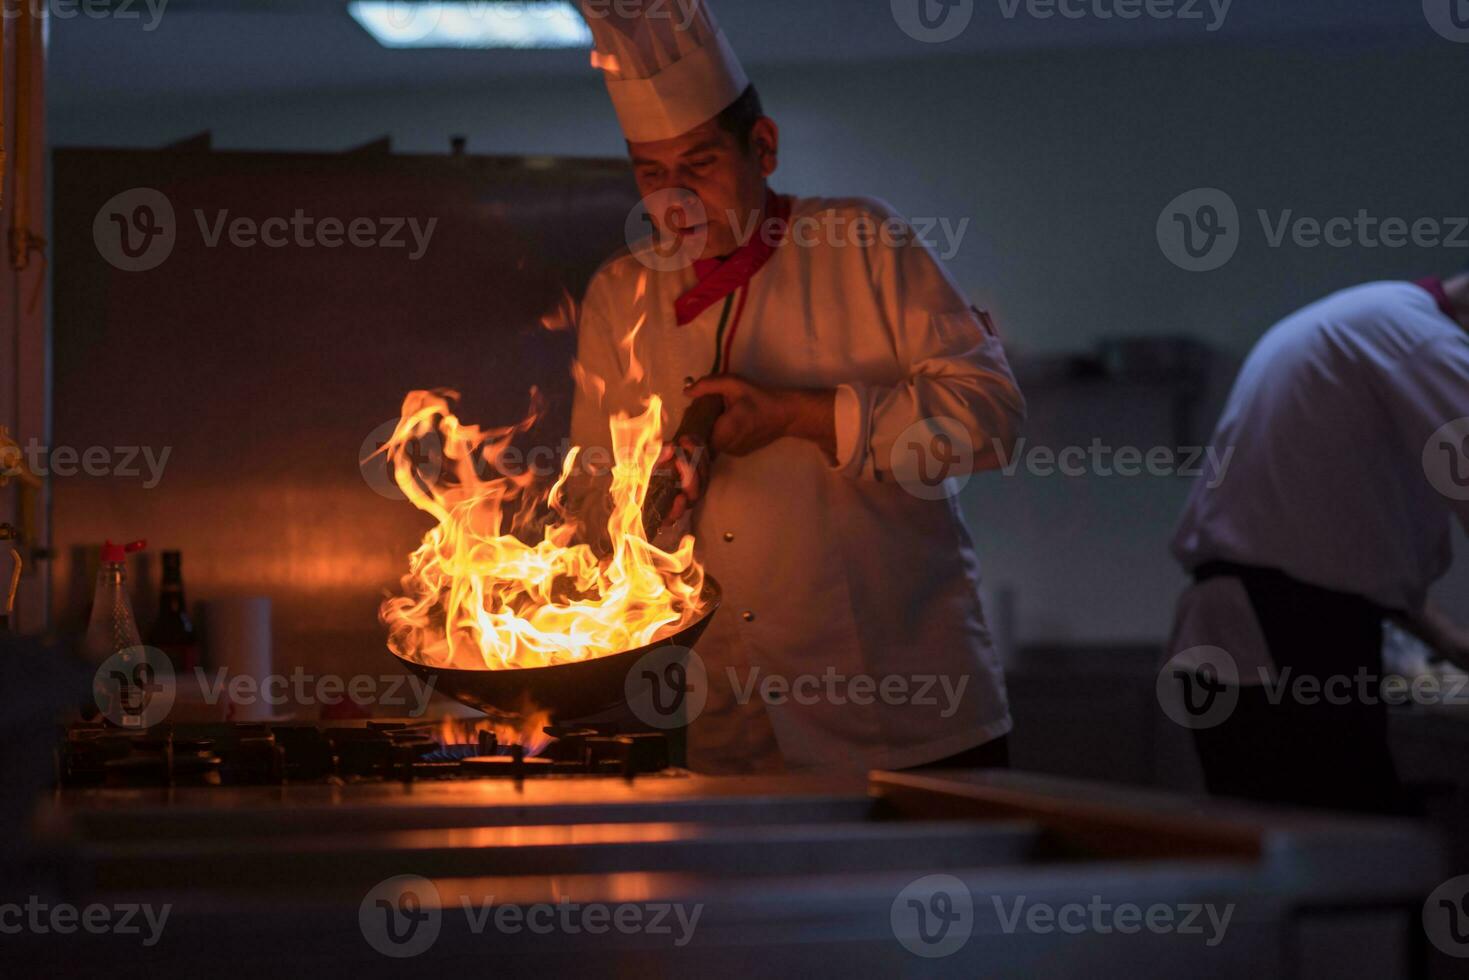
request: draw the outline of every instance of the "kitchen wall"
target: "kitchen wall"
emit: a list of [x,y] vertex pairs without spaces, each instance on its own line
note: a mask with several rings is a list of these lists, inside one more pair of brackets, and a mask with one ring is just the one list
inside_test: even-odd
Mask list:
[[[1202,409],[1206,420],[1237,359],[1273,320],[1327,291],[1362,280],[1445,272],[1469,262],[1469,250],[1271,248],[1256,212],[1313,216],[1446,217],[1469,214],[1463,100],[1469,69],[1464,47],[1438,42],[1417,47],[1186,47],[1050,52],[868,64],[839,72],[787,66],[753,71],[785,138],[779,188],[805,194],[877,194],[914,217],[970,222],[948,265],[977,301],[993,309],[1019,362],[1090,347],[1102,336],[1188,334],[1221,351]],[[965,493],[998,617],[1024,642],[1156,640],[1164,634],[1180,577],[1166,556],[1167,537],[1189,487],[1185,478],[989,476],[976,479]],[[101,94],[50,109],[57,145],[154,145],[208,129],[218,147],[339,149],[389,134],[400,152],[439,152],[460,132],[476,154],[608,155],[622,146],[599,83],[586,77],[486,84],[482,89],[302,92],[225,101],[149,100],[144,110]],[[1132,384],[1049,382],[1032,385],[1032,445],[1173,445],[1178,435],[1168,423],[1172,393]],[[1197,186],[1227,190],[1243,215],[1242,243],[1232,263],[1209,274],[1188,273],[1170,264],[1157,245],[1154,226],[1168,201]],[[1469,561],[1463,563],[1443,595],[1469,620]]]
[[[569,428],[575,339],[569,331],[546,330],[539,319],[571,290],[580,293],[604,257],[622,241],[621,220],[638,201],[620,160],[541,161],[533,166],[500,157],[76,149],[54,154],[57,293],[54,308],[54,442],[98,454],[99,466],[53,477],[55,620],[65,630],[84,624],[95,580],[98,542],[146,537],[153,549],[132,559],[129,586],[145,625],[156,615],[157,550],[181,549],[189,598],[200,607],[206,654],[221,667],[215,601],[228,597],[269,595],[276,662],[353,676],[383,644],[377,606],[397,585],[428,524],[396,488],[381,457],[363,463],[393,431],[408,390],[446,387],[464,394],[456,407],[466,421],[518,421],[528,414],[530,384],[538,384],[537,416],[520,447],[556,446]],[[304,217],[406,217],[408,228],[369,223],[367,248],[303,237],[302,247],[234,247],[195,229],[247,216],[289,215],[304,204]],[[117,268],[121,239],[96,238],[92,219],[120,195],[145,184],[166,199],[175,229],[160,247],[157,267],[135,272]],[[440,460],[431,440],[418,448],[427,472]]]

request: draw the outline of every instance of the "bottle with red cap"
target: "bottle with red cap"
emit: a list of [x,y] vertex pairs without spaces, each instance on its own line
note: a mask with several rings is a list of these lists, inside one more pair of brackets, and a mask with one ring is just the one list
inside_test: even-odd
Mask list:
[[115,544],[109,540],[104,545],[84,647],[86,657],[92,664],[100,664],[124,649],[142,646],[126,585],[126,560],[128,555],[142,550],[147,544],[140,540],[125,545]]

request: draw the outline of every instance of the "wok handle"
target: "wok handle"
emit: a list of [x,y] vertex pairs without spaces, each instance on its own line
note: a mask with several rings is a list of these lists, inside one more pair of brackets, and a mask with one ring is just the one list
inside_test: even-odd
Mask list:
[[[663,526],[681,489],[676,469],[670,465],[655,472],[651,478],[644,504],[643,515],[646,539],[651,541]],[[697,399],[687,408],[673,441],[688,437],[707,447],[711,443],[713,427],[724,410],[723,397],[718,395],[704,395]]]

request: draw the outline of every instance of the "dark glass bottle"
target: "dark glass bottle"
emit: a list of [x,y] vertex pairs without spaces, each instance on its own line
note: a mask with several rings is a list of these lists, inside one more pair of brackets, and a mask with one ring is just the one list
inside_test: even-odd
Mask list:
[[176,672],[191,671],[198,667],[199,644],[193,624],[188,614],[181,571],[181,554],[177,551],[164,551],[162,555],[163,572],[159,596],[159,611],[147,638],[147,643],[168,655]]

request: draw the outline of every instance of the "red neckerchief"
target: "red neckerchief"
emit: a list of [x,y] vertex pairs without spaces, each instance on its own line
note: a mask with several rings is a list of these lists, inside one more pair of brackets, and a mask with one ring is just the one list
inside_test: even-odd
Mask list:
[[752,238],[724,259],[696,260],[694,267],[698,282],[674,302],[678,326],[682,326],[692,322],[706,310],[748,283],[764,266],[784,239],[789,226],[791,200],[768,190],[764,217]]
[[1441,312],[1450,319],[1457,321],[1457,315],[1454,307],[1446,293],[1443,282],[1440,278],[1430,277],[1418,281],[1414,284],[1430,293],[1435,300]]

